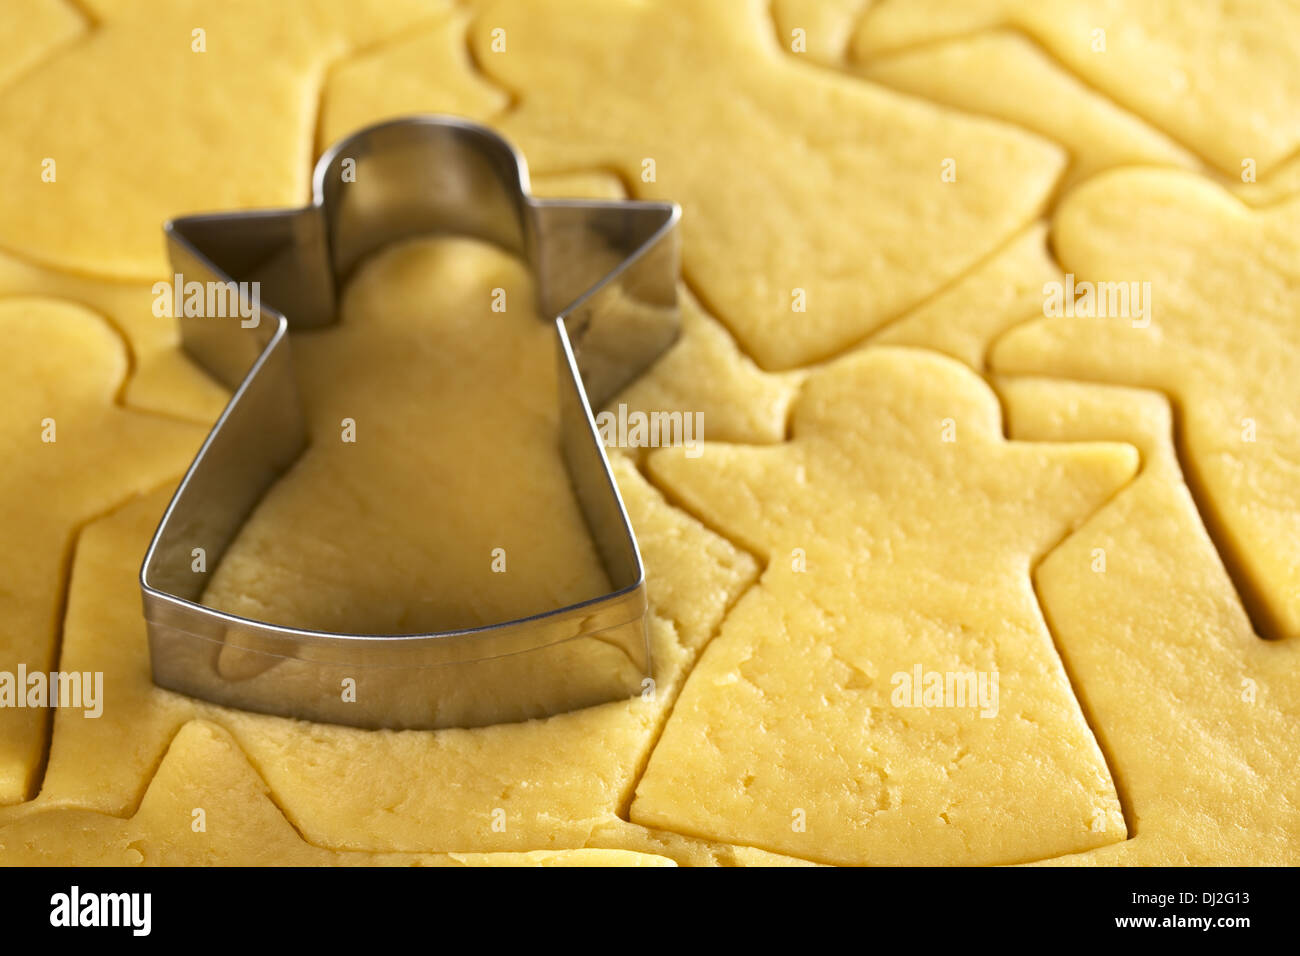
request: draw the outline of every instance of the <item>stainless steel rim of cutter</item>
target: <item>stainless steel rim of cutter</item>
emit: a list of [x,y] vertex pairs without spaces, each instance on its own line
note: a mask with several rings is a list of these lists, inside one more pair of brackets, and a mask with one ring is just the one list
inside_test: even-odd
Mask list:
[[[415,116],[371,126],[344,139],[323,155],[315,168],[312,203],[305,208],[187,216],[164,227],[173,269],[185,282],[260,283],[260,309],[250,317],[179,316],[184,349],[234,393],[163,514],[142,566],[140,577],[154,683],[180,693],[240,709],[363,727],[428,728],[480,725],[533,718],[639,694],[651,670],[642,559],[591,413],[639,375],[677,338],[678,206],[659,202],[532,199],[525,163],[507,142],[485,127],[451,117]],[[609,578],[612,592],[571,606],[490,626],[423,634],[339,634],[275,625],[204,607],[199,601],[225,550],[265,492],[295,461],[308,443],[307,426],[290,359],[290,331],[331,325],[344,281],[363,258],[397,239],[437,233],[476,237],[521,257],[534,272],[540,313],[555,322],[562,451],[576,497]]]

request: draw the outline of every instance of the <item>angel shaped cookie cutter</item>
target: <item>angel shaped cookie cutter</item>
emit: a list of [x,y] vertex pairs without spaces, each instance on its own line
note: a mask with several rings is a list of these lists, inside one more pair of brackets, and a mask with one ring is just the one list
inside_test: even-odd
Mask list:
[[[440,728],[522,720],[638,694],[650,672],[645,581],[639,550],[591,413],[649,366],[677,337],[678,207],[670,202],[535,200],[524,162],[508,143],[485,127],[447,116],[416,116],[370,126],[325,152],[314,170],[313,202],[305,208],[188,216],[167,222],[165,231],[174,272],[188,282],[217,283],[241,300],[231,316],[179,316],[184,350],[234,392],[162,516],[139,574],[154,682],[167,689],[240,709],[370,728]],[[331,325],[343,283],[360,260],[390,242],[431,232],[477,237],[517,255],[533,269],[541,315],[554,320],[559,390],[561,449],[575,495],[610,582],[610,593],[574,605],[490,626],[423,634],[346,634],[315,631],[250,620],[198,603],[220,558],[264,493],[289,468],[308,444],[308,430],[290,359],[290,331]],[[258,283],[255,308],[241,283]]]

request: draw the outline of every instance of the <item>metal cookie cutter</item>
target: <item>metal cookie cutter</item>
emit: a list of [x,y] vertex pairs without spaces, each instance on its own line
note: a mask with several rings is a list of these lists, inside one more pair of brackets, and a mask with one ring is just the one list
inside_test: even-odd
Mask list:
[[[184,349],[235,392],[174,495],[145,556],[140,576],[154,682],[162,687],[236,708],[364,727],[423,728],[473,726],[545,715],[639,693],[650,668],[643,566],[591,412],[644,370],[677,337],[678,206],[656,202],[540,200],[530,197],[526,164],[506,142],[488,129],[455,118],[420,115],[366,128],[335,145],[315,166],[313,204],[302,209],[187,216],[165,225],[173,271],[189,281],[226,283],[259,282],[263,305],[253,319],[180,316]],[[575,605],[496,625],[439,633],[367,635],[318,632],[245,619],[198,603],[221,556],[261,497],[307,446],[307,426],[290,361],[288,332],[332,324],[344,280],[365,256],[394,241],[431,232],[483,238],[521,257],[533,268],[541,314],[555,320],[562,453],[581,509],[609,577],[611,593]]]

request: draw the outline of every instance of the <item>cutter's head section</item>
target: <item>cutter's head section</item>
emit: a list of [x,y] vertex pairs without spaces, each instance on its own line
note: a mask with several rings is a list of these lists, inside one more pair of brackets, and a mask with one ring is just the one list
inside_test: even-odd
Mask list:
[[[678,207],[667,203],[540,200],[530,197],[526,166],[509,144],[484,127],[451,117],[419,116],[370,126],[333,146],[315,167],[313,203],[301,209],[193,216],[173,220],[165,227],[173,268],[186,282],[259,283],[261,308],[253,318],[180,316],[186,352],[235,391],[165,512],[143,563],[141,581],[154,681],[174,691],[244,709],[364,727],[428,728],[479,725],[541,716],[639,693],[650,669],[643,569],[634,536],[590,412],[635,378],[669,346],[677,335]],[[562,449],[574,490],[611,582],[612,593],[572,606],[501,624],[454,632],[390,635],[324,633],[249,620],[199,604],[213,569],[256,503],[307,446],[307,428],[289,356],[289,331],[333,323],[342,285],[360,261],[388,243],[430,232],[470,236],[494,243],[526,260],[534,272],[541,314],[555,321]]]

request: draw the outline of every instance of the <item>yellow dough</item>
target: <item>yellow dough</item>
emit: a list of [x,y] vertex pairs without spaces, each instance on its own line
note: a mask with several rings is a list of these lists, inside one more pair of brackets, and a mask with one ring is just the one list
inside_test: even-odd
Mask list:
[[481,120],[502,111],[509,101],[505,92],[484,81],[472,70],[465,42],[468,15],[451,12],[426,29],[343,63],[331,72],[323,89],[318,148],[323,149],[354,130],[380,121],[415,113],[448,113]]
[[0,10],[0,88],[36,65],[54,49],[76,37],[84,27],[84,22],[67,0],[8,0]]
[[1132,827],[1129,840],[1060,862],[1166,865],[1296,865],[1300,858],[1300,780],[1296,774],[1296,714],[1300,712],[1299,649],[1294,641],[1264,641],[1255,635],[1182,481],[1173,443],[1173,418],[1168,401],[1153,392],[1034,379],[1001,382],[1013,438],[1036,441],[1124,440],[1139,446],[1143,459],[1142,475],[1040,564],[1035,575],[1038,591],[1083,704],[1109,758]]
[[1281,166],[1264,181],[1248,182],[1232,182],[1231,190],[1241,199],[1253,205],[1268,205],[1284,201],[1300,193],[1300,156],[1296,156]]
[[699,415],[705,439],[768,444],[783,439],[788,415],[801,373],[767,373],[759,368],[739,350],[724,328],[684,290],[681,295],[682,328],[680,338],[650,370],[610,403],[613,408],[626,404],[629,413],[677,412]]
[[816,61],[833,64],[842,59],[851,41],[856,23],[872,0],[772,0],[772,13],[778,43],[793,53],[803,54]]
[[1187,174],[1150,170],[1122,170],[1097,177],[1065,199],[1053,222],[1054,246],[1067,272],[1076,274],[1076,282],[1149,283],[1149,324],[1140,316],[1042,318],[1003,337],[992,354],[992,366],[999,371],[1040,373],[1155,388],[1174,398],[1180,411],[1180,433],[1192,487],[1258,626],[1270,637],[1300,637],[1300,327],[1295,316],[1296,290],[1300,285],[1300,200],[1252,211],[1216,186]]
[[0,92],[0,179],[7,184],[0,215],[0,247],[47,266],[101,276],[152,281],[169,274],[160,227],[164,220],[183,213],[245,207],[297,205],[307,200],[319,76],[333,58],[396,33],[430,14],[429,0],[387,0],[358,4],[350,0],[285,0],[270,17],[262,0],[122,0],[109,18]]
[[0,249],[0,296],[47,296],[81,304],[101,314],[123,336],[129,348],[131,373],[121,397],[126,406],[210,424],[217,418],[230,395],[186,357],[179,349],[179,332],[173,318],[154,316],[154,294],[151,283],[123,283],[64,273],[32,264]]
[[[0,379],[0,514],[4,533],[0,553],[0,669],[16,677],[19,668],[48,672],[56,663],[65,564],[79,526],[135,494],[145,492],[183,471],[202,439],[203,428],[118,408],[114,401],[129,367],[121,341],[99,316],[71,303],[41,298],[0,298],[0,337],[5,343],[6,372]],[[13,700],[0,709],[0,806],[31,798],[46,741],[46,701],[30,699],[35,706],[18,707]]]
[[138,809],[126,820],[91,810],[49,810],[32,812],[0,829],[0,863],[7,865],[69,864],[109,866],[354,865],[501,866],[673,866],[672,860],[647,854],[602,850],[535,851],[522,853],[429,855],[330,851],[307,844],[270,799],[266,785],[247,762],[228,733],[205,721],[188,722],[174,738]]
[[951,286],[884,329],[872,339],[873,343],[914,346],[932,349],[951,356],[978,370],[983,369],[988,346],[1002,332],[1042,311],[1043,284],[1061,280],[1061,273],[1047,250],[1047,227],[1045,223],[1035,223]]
[[859,24],[853,52],[862,60],[938,38],[958,36],[1005,23],[1025,30],[1071,70],[1093,86],[1197,152],[1230,177],[1241,174],[1243,159],[1253,159],[1264,176],[1300,146],[1300,63],[1294,55],[1294,38],[1300,34],[1300,8],[1290,0],[1262,0],[1249,4],[1190,4],[1184,0],[973,0],[956,6],[945,0],[883,0],[870,8]]
[[[498,122],[540,172],[599,166],[618,170],[639,197],[676,200],[683,205],[684,271],[692,288],[763,368],[788,368],[824,358],[852,344],[956,276],[1036,216],[1064,166],[1064,156],[1054,145],[1002,124],[958,115],[797,61],[777,47],[762,3],[727,0],[663,0],[652,5],[616,0],[578,0],[564,4],[565,17],[585,25],[575,33],[551,6],[523,3],[486,4],[470,32],[475,56],[485,72],[519,97],[515,108]],[[504,31],[505,51],[493,52],[493,31]],[[956,182],[943,181],[946,160],[954,162]],[[672,62],[690,69],[663,69],[670,49]]]
[[[1037,559],[1131,477],[1137,467],[1134,449],[1123,445],[1021,445],[1002,440],[997,399],[978,379],[950,360],[907,350],[873,349],[810,376],[796,405],[792,441],[767,449],[712,445],[694,462],[673,449],[651,455],[652,473],[692,510],[705,515],[768,562],[760,586],[741,601],[692,673],[640,784],[630,814],[638,822],[835,863],[1010,863],[1122,840],[1124,826],[1108,771],[1075,702],[1034,598],[1028,575]],[[997,674],[996,693],[961,706],[899,706],[895,680],[919,668],[928,673]]]
[[[1067,73],[1024,36],[1006,31],[995,31],[870,61],[862,69],[862,75],[876,82],[974,113],[1006,120],[1057,141],[1069,150],[1071,162],[1061,188],[1067,188],[1107,168],[1122,165],[1175,165],[1194,169],[1201,164],[1191,155]],[[1035,90],[1035,96],[1025,96],[1026,87]]]
[[[20,667],[102,674],[102,710],[0,706],[0,865],[791,866],[833,864],[1300,865],[1300,95],[1300,7],[1291,0],[547,0],[3,0],[0,19],[0,682]],[[318,154],[359,126],[415,112],[447,112],[493,126],[525,154],[536,196],[667,199],[682,203],[681,337],[606,409],[700,416],[702,449],[608,449],[646,567],[655,681],[644,696],[523,722],[433,731],[369,731],[236,711],[161,690],[152,683],[138,580],[140,559],[172,492],[228,393],[181,352],[175,320],[153,315],[154,282],[170,277],[161,223],[186,212],[305,204]],[[554,345],[522,263],[466,238],[426,236],[380,250],[349,277],[338,326],[292,336],[291,350],[311,421],[312,446],[259,504],[214,574],[207,601],[257,618],[323,628],[412,631],[495,622],[598,594],[607,587],[556,449]],[[1054,314],[1052,291],[1066,283],[1138,283],[1143,308],[1112,316]]]

